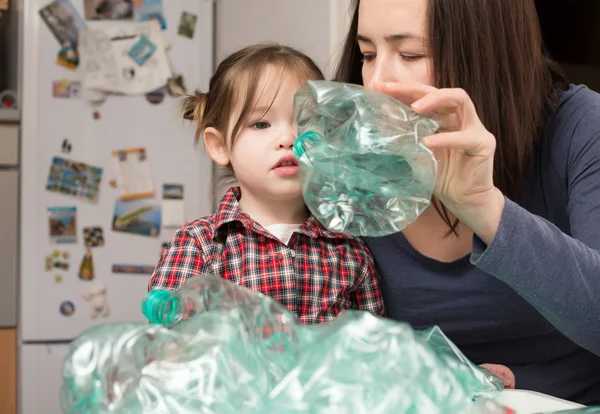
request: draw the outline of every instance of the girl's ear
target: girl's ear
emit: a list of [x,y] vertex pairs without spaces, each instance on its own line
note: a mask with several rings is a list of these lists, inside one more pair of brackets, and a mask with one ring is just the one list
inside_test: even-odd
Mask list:
[[222,166],[226,166],[229,165],[230,161],[225,139],[219,131],[213,127],[209,127],[204,130],[204,138],[203,136],[205,146],[210,156],[215,163]]

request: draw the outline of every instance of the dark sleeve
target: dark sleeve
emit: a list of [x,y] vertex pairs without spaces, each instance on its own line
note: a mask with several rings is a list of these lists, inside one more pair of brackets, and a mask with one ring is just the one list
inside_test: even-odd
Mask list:
[[157,289],[164,290],[176,290],[189,278],[199,275],[203,262],[203,258],[200,245],[197,239],[189,232],[189,228],[185,227],[176,232],[169,244],[163,251],[159,262],[155,270],[148,286],[149,290]]
[[507,200],[496,236],[488,247],[480,239],[474,238],[472,262],[475,266],[505,282],[529,302],[557,328],[572,340],[596,355],[600,355],[600,111],[598,106],[580,116],[572,137],[567,156],[568,214],[571,236],[564,233],[548,221]]

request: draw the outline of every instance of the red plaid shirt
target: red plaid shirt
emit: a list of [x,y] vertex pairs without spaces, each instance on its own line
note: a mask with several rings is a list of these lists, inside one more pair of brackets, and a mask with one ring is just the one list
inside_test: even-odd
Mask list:
[[286,245],[240,210],[238,202],[240,194],[239,188],[232,188],[227,192],[214,215],[197,220],[178,230],[169,244],[164,250],[149,285],[150,289],[176,290],[189,278],[202,274],[213,274],[269,296],[283,304],[304,323],[319,323],[331,320],[344,310],[349,309],[365,310],[378,315],[383,315],[383,304],[372,257],[365,244],[361,239],[328,231],[313,217],[299,227]]

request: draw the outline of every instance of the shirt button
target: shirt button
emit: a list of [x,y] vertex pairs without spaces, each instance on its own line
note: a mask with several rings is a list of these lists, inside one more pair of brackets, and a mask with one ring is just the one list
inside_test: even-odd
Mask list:
[[283,261],[284,257],[282,253],[279,253],[277,256],[277,257],[279,261],[279,262]]
[[290,250],[290,254],[293,259],[295,256],[295,252],[294,250]]

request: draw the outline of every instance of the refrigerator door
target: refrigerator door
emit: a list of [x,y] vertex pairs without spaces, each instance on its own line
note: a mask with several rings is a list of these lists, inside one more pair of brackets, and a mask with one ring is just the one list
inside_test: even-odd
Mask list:
[[63,360],[68,351],[69,344],[30,344],[20,347],[20,365],[19,410],[20,414],[62,414],[60,403],[60,389],[62,385],[61,377]]
[[15,170],[0,170],[0,230],[0,262],[2,265],[0,268],[0,302],[0,327],[16,327],[17,321],[17,304],[18,300],[17,291],[17,285],[18,271],[17,267],[18,255],[18,212],[19,190],[19,173]]
[[[193,149],[194,124],[183,120],[180,108],[181,100],[166,93],[161,102],[141,95],[109,95],[103,104],[94,106],[87,101],[84,89],[77,94],[53,91],[54,82],[82,82],[82,70],[68,71],[56,63],[59,44],[39,14],[40,9],[49,4],[49,0],[30,0],[24,15],[23,109],[21,148],[20,305],[20,329],[22,342],[70,341],[92,326],[123,321],[145,321],[140,309],[151,275],[148,269],[156,265],[162,252],[162,243],[170,240],[177,229],[160,225],[159,212],[163,204],[163,185],[180,184],[184,186],[185,223],[210,213],[211,161],[205,151]],[[168,53],[174,74],[181,75],[188,90],[207,89],[212,69],[212,40],[213,0],[163,0],[163,14],[169,26],[160,33],[170,46]],[[109,184],[121,177],[114,167],[119,159],[112,154],[132,148],[144,148],[145,152],[138,159],[148,166],[155,195],[125,202],[118,200],[120,191]],[[191,38],[177,34],[183,12],[196,15],[195,35]],[[149,209],[123,228],[113,226],[114,216]],[[91,231],[98,236],[102,231],[103,244],[91,248],[92,273],[84,239]],[[88,22],[89,28],[128,27],[136,23],[125,21]],[[70,4],[83,16],[84,0],[71,0]],[[139,169],[144,183],[148,183],[145,170]],[[76,219],[63,220],[57,211]],[[136,183],[136,178],[130,176],[128,183]],[[135,273],[136,265],[143,272]],[[97,236],[89,244],[97,243]]]

